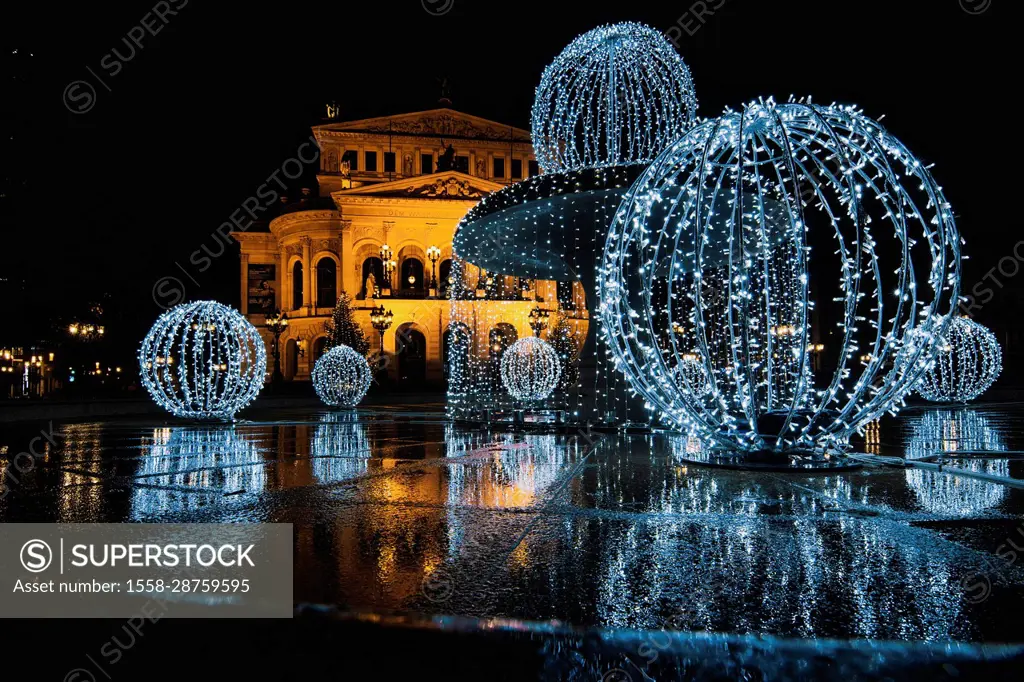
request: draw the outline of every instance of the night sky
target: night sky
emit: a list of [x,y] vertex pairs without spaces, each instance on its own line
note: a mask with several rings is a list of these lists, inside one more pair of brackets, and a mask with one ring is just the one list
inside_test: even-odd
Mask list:
[[[533,92],[544,66],[576,35],[602,23],[635,19],[665,32],[679,21],[695,34],[682,33],[678,46],[693,75],[703,117],[760,96],[813,95],[816,102],[855,102],[883,123],[932,169],[952,204],[967,245],[966,290],[1011,251],[1021,232],[1013,207],[1018,203],[1018,179],[1009,162],[1020,152],[1008,91],[1018,83],[1019,59],[1010,0],[943,0],[855,2],[728,0],[701,24],[688,9],[695,3],[635,0],[607,4],[452,0],[450,12],[434,17],[419,0],[384,2],[319,2],[255,3],[167,0],[178,15],[148,20],[158,35],[143,35],[141,49],[113,76],[100,65],[113,49],[131,55],[122,40],[157,3],[27,3],[6,10],[3,32],[4,120],[1,276],[20,294],[5,300],[20,316],[18,335],[36,336],[54,315],[75,315],[88,301],[106,299],[112,333],[133,348],[160,310],[150,296],[155,282],[205,244],[217,249],[214,231],[309,135],[309,126],[324,117],[324,103],[337,101],[344,119],[409,112],[437,106],[439,77],[449,77],[455,109],[528,129]],[[215,298],[237,305],[238,257],[230,250],[188,284],[187,298]],[[70,113],[61,95],[77,79],[96,87],[95,103],[85,114]],[[990,325],[1017,303],[1012,289],[1024,288],[1024,272],[977,315]],[[109,92],[88,71],[104,76]],[[559,7],[557,18],[543,12]]]

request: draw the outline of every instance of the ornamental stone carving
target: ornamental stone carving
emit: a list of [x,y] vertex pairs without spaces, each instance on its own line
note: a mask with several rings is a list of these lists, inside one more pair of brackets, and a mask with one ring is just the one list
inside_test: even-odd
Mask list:
[[468,181],[460,180],[454,176],[446,178],[441,178],[430,184],[407,188],[408,194],[415,196],[463,198],[475,198],[482,197],[483,193],[470,185]]

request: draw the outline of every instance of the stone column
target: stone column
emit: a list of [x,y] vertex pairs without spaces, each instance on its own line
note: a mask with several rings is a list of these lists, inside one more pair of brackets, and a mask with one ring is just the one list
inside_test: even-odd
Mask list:
[[285,284],[287,280],[287,274],[285,271],[287,263],[286,254],[286,250],[283,243],[278,242],[277,262],[275,280],[276,298],[275,303],[277,309],[283,311],[287,309],[285,302],[287,301],[285,294]]
[[248,268],[250,255],[246,253],[240,253],[241,287],[241,294],[240,309],[242,314],[248,316]]
[[303,307],[308,308],[312,308],[313,296],[312,286],[313,280],[312,273],[313,263],[312,265],[311,240],[309,237],[301,237],[300,241],[302,248],[303,272]]

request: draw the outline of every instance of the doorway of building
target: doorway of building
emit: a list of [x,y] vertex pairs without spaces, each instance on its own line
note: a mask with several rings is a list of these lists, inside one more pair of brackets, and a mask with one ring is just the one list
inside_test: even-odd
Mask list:
[[426,368],[427,352],[425,336],[421,332],[410,326],[402,326],[396,332],[396,352],[398,359],[399,381],[407,388],[414,389],[426,384]]

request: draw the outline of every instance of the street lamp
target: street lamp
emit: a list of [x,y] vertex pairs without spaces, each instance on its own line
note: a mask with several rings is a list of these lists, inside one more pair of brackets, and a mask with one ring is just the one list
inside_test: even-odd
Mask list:
[[283,381],[283,375],[280,368],[280,361],[279,340],[281,335],[288,326],[288,321],[286,313],[276,310],[274,314],[266,318],[266,327],[274,335],[274,345],[273,349],[274,367],[272,377],[272,385],[276,387]]
[[430,245],[426,252],[427,256],[431,263],[431,278],[428,295],[432,297],[437,297],[438,283],[436,273],[436,262],[440,259],[441,251],[436,245]]
[[391,325],[393,321],[393,313],[389,310],[386,311],[382,305],[375,308],[371,309],[370,316],[371,323],[374,329],[378,331],[380,338],[380,351],[383,355],[384,349],[384,334]]
[[384,357],[384,335],[388,328],[392,325],[393,319],[393,313],[389,310],[385,311],[383,305],[371,309],[370,314],[370,319],[372,327],[378,332],[380,340],[379,363],[383,373],[386,373],[386,366],[383,361]]
[[531,310],[529,317],[529,324],[535,335],[539,339],[541,331],[547,328],[550,314],[550,311],[542,309],[538,306]]

